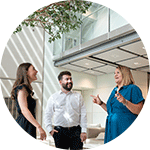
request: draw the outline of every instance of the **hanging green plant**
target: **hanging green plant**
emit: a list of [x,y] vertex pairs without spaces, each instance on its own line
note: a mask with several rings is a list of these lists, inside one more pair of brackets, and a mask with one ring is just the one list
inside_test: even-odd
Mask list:
[[32,14],[30,15],[24,20],[21,23],[16,29],[13,33],[15,33],[14,34],[22,31],[22,27],[25,26],[35,27],[36,26],[41,27],[50,35],[49,40],[50,43],[56,39],[60,39],[61,38],[61,34],[69,32],[71,30],[77,30],[77,28],[79,28],[82,22],[80,18],[80,15],[86,13],[86,12],[92,4],[93,3],[85,1],[77,0],[66,0],[68,1],[63,1],[54,3],[44,7],[36,11]]

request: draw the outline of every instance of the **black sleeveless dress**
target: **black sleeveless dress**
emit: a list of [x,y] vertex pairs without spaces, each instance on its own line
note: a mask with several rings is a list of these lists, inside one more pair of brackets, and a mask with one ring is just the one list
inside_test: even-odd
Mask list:
[[32,91],[25,85],[19,85],[21,86],[17,86],[15,90],[15,98],[17,110],[19,114],[18,118],[16,120],[19,125],[29,134],[33,137],[36,138],[36,127],[31,124],[24,116],[21,111],[17,98],[17,94],[19,90],[21,90],[24,86],[29,94],[27,98],[28,108],[31,113],[35,119],[35,111],[36,103],[35,99],[32,98],[31,93]]

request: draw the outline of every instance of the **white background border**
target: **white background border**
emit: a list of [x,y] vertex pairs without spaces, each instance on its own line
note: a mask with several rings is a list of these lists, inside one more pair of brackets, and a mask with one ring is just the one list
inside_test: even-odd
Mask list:
[[[150,24],[149,17],[150,13],[149,2],[148,0],[136,1],[138,0],[90,0],[103,5],[110,8],[115,11],[119,14],[130,23],[137,32],[142,40],[145,47],[147,51],[149,58],[150,56]],[[38,9],[51,3],[56,2],[56,0],[46,0],[42,1],[32,0],[28,0],[24,1],[20,0],[8,0],[4,1],[0,1],[0,7],[1,5],[0,14],[0,60],[1,60],[4,49],[12,33],[19,24],[25,18],[34,11]],[[0,87],[0,149],[13,149],[17,150],[38,149],[38,150],[42,149],[47,150],[51,149],[55,149],[39,142],[31,137],[22,130],[17,124],[11,116],[4,102]],[[114,149],[117,150],[125,150],[133,148],[133,149],[140,150],[143,148],[145,150],[149,150],[150,146],[150,137],[149,139],[150,131],[150,107],[149,109],[150,104],[149,99],[150,101],[150,96],[148,96],[146,101],[144,107],[139,116],[129,129],[115,140],[95,149],[108,150]]]

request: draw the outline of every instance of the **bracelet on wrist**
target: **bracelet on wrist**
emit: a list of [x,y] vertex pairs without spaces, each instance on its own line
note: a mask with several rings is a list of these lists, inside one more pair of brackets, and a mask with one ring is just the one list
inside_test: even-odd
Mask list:
[[101,106],[103,103],[103,101],[100,102],[102,103],[98,104]]

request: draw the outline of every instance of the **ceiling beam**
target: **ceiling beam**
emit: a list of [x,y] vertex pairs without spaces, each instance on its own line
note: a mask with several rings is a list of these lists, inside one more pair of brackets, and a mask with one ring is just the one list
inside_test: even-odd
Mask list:
[[57,67],[62,66],[73,61],[75,61],[86,57],[93,56],[93,55],[101,52],[106,51],[119,47],[132,43],[136,41],[140,41],[140,39],[139,35],[135,32],[134,32],[132,33],[131,33],[122,37],[120,37],[116,39],[110,39],[106,42],[98,46],[91,48],[87,49],[86,51],[82,51],[82,50],[78,53],[68,57],[64,58],[63,58],[60,60],[58,60],[54,61],[54,66]]

